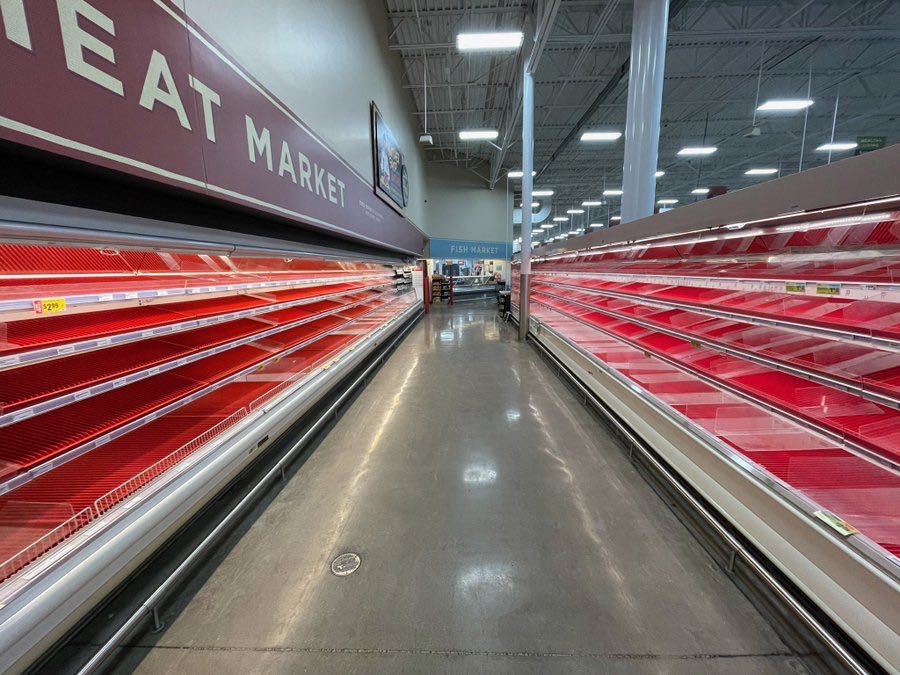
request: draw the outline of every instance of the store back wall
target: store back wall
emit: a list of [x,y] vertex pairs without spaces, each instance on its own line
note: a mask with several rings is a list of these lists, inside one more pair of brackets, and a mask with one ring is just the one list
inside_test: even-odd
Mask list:
[[[505,182],[500,182],[494,190],[487,189],[485,180],[470,171],[452,165],[428,164],[427,169],[427,187],[429,235],[435,239],[509,243],[511,239],[511,195],[507,193]],[[485,255],[484,257],[501,257],[505,256]]]
[[369,181],[373,180],[369,104],[374,100],[404,151],[410,179],[410,204],[406,216],[427,233],[424,161],[417,141],[418,129],[414,127],[411,98],[401,86],[400,59],[387,49],[389,29],[383,3],[379,0],[267,0],[264,4],[240,0],[183,0],[184,9],[201,27],[265,86],[297,113],[306,124],[322,137],[348,162]]

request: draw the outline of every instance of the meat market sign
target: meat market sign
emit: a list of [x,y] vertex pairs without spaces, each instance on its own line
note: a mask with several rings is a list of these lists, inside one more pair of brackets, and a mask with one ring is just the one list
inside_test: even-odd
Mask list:
[[186,189],[339,234],[409,252],[421,253],[426,239],[415,226],[376,197],[372,186],[317,136],[297,116],[236,63],[170,0],[0,0],[0,138]]

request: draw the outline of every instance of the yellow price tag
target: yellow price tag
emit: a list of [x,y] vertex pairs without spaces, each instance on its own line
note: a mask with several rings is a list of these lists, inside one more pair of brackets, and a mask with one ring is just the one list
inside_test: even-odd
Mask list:
[[858,530],[838,516],[828,511],[820,510],[814,513],[815,516],[843,536],[849,536],[854,534],[858,534]]
[[65,312],[67,307],[65,298],[56,298],[54,299],[37,300],[33,303],[35,314],[51,314]]

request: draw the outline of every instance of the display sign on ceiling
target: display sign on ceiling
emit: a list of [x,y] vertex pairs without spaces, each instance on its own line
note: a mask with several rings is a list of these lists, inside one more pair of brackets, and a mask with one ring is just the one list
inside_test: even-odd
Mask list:
[[376,196],[370,184],[270,92],[249,74],[169,0],[89,0],[4,0],[0,5],[0,138],[182,188],[354,239],[412,253],[422,252],[426,238],[416,226]]

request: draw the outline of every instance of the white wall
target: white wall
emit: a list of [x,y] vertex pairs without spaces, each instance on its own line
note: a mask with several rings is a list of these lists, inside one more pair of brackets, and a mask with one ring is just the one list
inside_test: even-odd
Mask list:
[[412,97],[402,87],[400,58],[387,49],[389,30],[384,4],[379,0],[267,0],[261,3],[242,0],[183,0],[186,12],[228,52],[289,107],[358,171],[372,182],[373,175],[369,103],[374,100],[405,153],[410,179],[410,204],[406,211],[407,217],[428,233],[425,210],[426,185],[423,155],[418,144],[418,130],[414,125]]
[[511,240],[511,193],[507,194],[505,181],[499,182],[494,190],[487,189],[486,181],[471,172],[453,165],[429,164],[427,168],[427,183],[429,236],[437,238],[503,242]]

